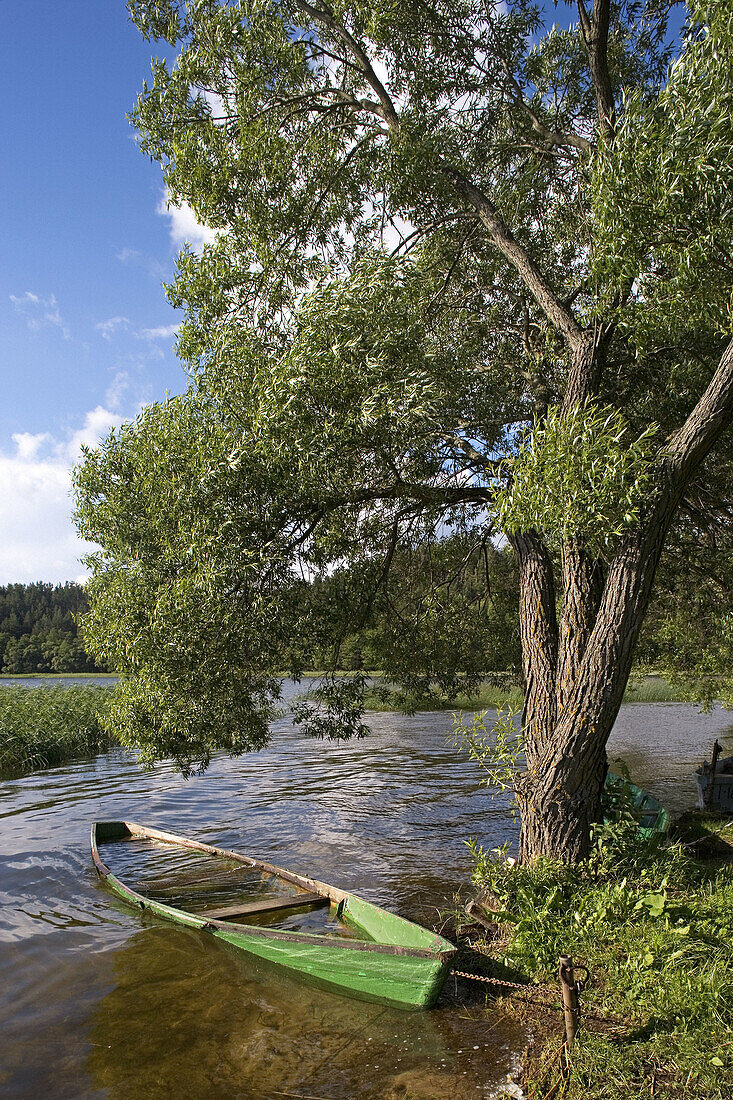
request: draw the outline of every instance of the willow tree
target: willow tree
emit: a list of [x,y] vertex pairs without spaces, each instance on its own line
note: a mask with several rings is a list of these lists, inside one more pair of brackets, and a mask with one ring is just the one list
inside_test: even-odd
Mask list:
[[[147,39],[163,39],[177,52],[174,64],[157,60],[134,113],[143,151],[160,161],[172,203],[186,202],[218,236],[200,255],[184,251],[169,297],[186,311],[178,350],[192,377],[187,394],[150,408],[87,458],[77,477],[81,530],[102,547],[92,560],[91,613],[85,632],[98,656],[126,674],[115,717],[147,760],[173,754],[185,768],[205,765],[217,746],[236,752],[262,743],[284,651],[299,637],[348,631],[379,609],[404,623],[390,574],[399,559],[402,592],[410,555],[421,570],[419,611],[437,645],[416,646],[412,668],[401,647],[398,674],[415,682],[435,680],[436,654],[459,653],[462,633],[480,629],[480,612],[443,608],[444,574],[426,586],[425,569],[449,531],[470,557],[491,539],[508,539],[518,562],[527,769],[517,781],[523,859],[544,853],[572,862],[588,851],[590,825],[599,818],[606,743],[620,705],[663,547],[682,529],[699,533],[729,522],[731,453],[724,434],[733,413],[731,290],[733,286],[733,2],[695,3],[679,39],[680,8],[661,0],[584,3],[560,8],[565,24],[548,28],[527,0],[338,0],[132,0],[131,16]],[[308,600],[308,580],[347,567],[349,579],[326,610]],[[334,705],[358,733],[358,706],[344,688]],[[461,680],[460,656],[446,679]]]

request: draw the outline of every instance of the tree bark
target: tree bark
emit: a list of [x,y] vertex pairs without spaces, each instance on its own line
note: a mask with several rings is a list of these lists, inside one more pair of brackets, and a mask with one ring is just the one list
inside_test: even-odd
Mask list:
[[[525,682],[525,732],[526,770],[516,786],[521,818],[520,859],[527,862],[543,855],[571,863],[583,859],[590,850],[590,827],[602,817],[601,796],[607,768],[605,747],[620,707],[666,537],[684,493],[712,446],[733,420],[733,340],[724,352],[712,380],[683,426],[664,445],[656,465],[649,503],[637,529],[622,542],[608,567],[607,576],[577,539],[562,547],[564,603],[559,624],[556,616],[554,578],[550,554],[537,532],[512,538],[520,562],[523,663]],[[577,371],[577,382],[582,389],[583,371]]]
[[577,1],[581,32],[585,46],[595,94],[599,128],[605,139],[609,144],[614,140],[616,131],[616,121],[615,100],[611,84],[607,55],[610,21],[610,0],[594,0],[590,17],[582,0]]
[[596,620],[604,585],[604,572],[602,562],[588,553],[580,540],[569,540],[562,549],[564,595],[560,627],[556,692],[557,696],[557,713],[561,714],[567,703],[571,690],[577,679],[578,671]]
[[544,741],[544,731],[554,725],[556,714],[555,685],[558,645],[557,614],[552,560],[546,547],[535,532],[527,532],[513,537],[512,542],[520,564],[520,627],[522,644],[524,689],[523,728],[525,744],[529,754],[534,754]]

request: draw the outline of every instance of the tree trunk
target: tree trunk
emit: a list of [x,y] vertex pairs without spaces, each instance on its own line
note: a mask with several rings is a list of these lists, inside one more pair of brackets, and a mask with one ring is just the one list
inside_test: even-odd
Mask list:
[[[589,855],[591,828],[601,817],[601,794],[606,772],[605,745],[599,742],[595,752],[584,752],[579,760],[571,763],[561,752],[556,752],[551,766],[534,772],[531,787],[525,789],[520,796],[521,822],[519,858],[524,864],[543,856],[569,863],[576,863]],[[528,770],[526,780],[532,774]]]
[[[597,571],[576,548],[565,548],[565,593],[559,651],[552,684],[556,694],[556,708],[537,713],[530,695],[525,727],[534,731],[526,741],[527,769],[518,790],[521,815],[520,857],[524,862],[543,855],[573,863],[588,855],[591,826],[602,818],[601,795],[607,769],[605,747],[619,709],[631,669],[633,653],[648,602],[661,549],[661,539],[646,539],[623,549],[612,567],[600,598]],[[536,666],[534,639],[528,639],[527,667]]]
[[543,855],[573,863],[589,854],[591,825],[601,819],[601,795],[607,768],[605,746],[618,713],[632,666],[633,654],[649,601],[664,541],[685,490],[716,439],[733,420],[733,344],[731,340],[708,387],[681,429],[667,440],[657,464],[648,506],[637,530],[623,542],[608,567],[607,576],[578,539],[563,546],[563,607],[558,625],[554,574],[550,555],[536,531],[511,539],[519,560],[525,704],[524,718],[526,770],[516,785],[521,818],[520,857],[525,862]]
[[[554,649],[547,643],[553,632],[539,629],[547,617],[538,610],[554,606],[554,594],[535,591],[533,601],[523,598],[523,647],[526,685],[524,717],[526,768],[517,789],[521,816],[520,859],[524,862],[543,855],[573,863],[588,854],[590,828],[601,816],[600,798],[606,771],[605,746],[625,688],[618,685],[622,672],[609,655],[587,653],[598,620],[601,597],[601,570],[577,542],[563,548],[564,600],[558,635],[556,626]],[[539,574],[524,543],[516,539],[524,590],[538,589],[540,579],[547,589],[555,589],[551,566]]]

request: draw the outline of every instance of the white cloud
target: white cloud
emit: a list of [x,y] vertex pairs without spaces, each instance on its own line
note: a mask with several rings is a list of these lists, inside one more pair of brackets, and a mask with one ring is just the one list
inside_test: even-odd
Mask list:
[[124,398],[130,389],[131,383],[129,372],[125,370],[118,370],[115,374],[105,394],[105,404],[115,413],[120,410]]
[[147,380],[144,365],[131,359],[129,368],[119,367],[115,372],[108,386],[104,400],[104,407],[116,416],[136,416],[144,406],[152,401],[153,395],[151,383]]
[[17,310],[25,319],[28,327],[33,330],[37,330],[47,326],[58,328],[65,340],[69,340],[71,335],[61,316],[55,296],[52,294],[45,298],[27,290],[23,295],[9,295],[11,301]]
[[29,460],[34,459],[41,445],[50,438],[49,433],[40,433],[36,434],[26,433],[16,433],[11,436],[17,447],[18,457],[23,460]]
[[142,255],[140,251],[133,248],[125,247],[116,253],[116,257],[120,262],[125,263],[140,259]]
[[414,232],[415,228],[412,224],[395,215],[384,225],[381,236],[381,242],[383,246],[391,251],[395,251],[401,248],[406,241],[411,237]]
[[190,206],[184,202],[180,205],[175,205],[167,189],[163,195],[156,209],[157,213],[170,219],[169,229],[172,242],[176,247],[180,248],[187,243],[196,251],[202,251],[204,245],[212,243],[216,240],[217,235],[215,231],[199,222]]
[[227,105],[230,101],[230,97],[225,98],[215,91],[206,89],[200,89],[199,93],[208,104],[212,118],[216,126],[224,126],[226,122],[227,118],[231,118],[233,112],[232,108]]
[[150,328],[145,328],[136,334],[139,338],[148,340],[163,339],[167,339],[175,335],[180,327],[178,323]]
[[118,414],[98,405],[94,410],[87,413],[82,427],[71,434],[67,442],[57,445],[57,454],[71,463],[78,461],[82,446],[93,448],[114,428],[123,423],[124,418]]
[[94,445],[112,428],[123,422],[121,417],[99,406],[86,415],[83,425],[63,440],[54,440],[49,433],[16,433],[13,437],[15,451],[8,454],[0,450],[0,529],[4,532],[0,544],[0,583],[47,581],[56,583],[83,578],[78,558],[91,547],[80,539],[71,520],[71,466],[79,458],[81,444]]
[[101,334],[104,339],[110,341],[116,330],[120,328],[126,328],[130,323],[127,317],[120,316],[115,316],[104,321],[97,323],[95,327]]

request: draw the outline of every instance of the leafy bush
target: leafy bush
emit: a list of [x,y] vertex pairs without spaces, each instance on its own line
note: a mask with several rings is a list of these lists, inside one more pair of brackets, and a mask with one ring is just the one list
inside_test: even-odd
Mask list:
[[506,933],[502,963],[534,980],[555,980],[560,954],[568,954],[590,969],[591,981],[582,998],[588,1014],[598,1013],[615,1022],[613,1029],[595,1030],[590,1020],[583,1028],[573,1053],[571,1078],[563,1084],[564,1096],[626,1100],[650,1096],[650,1083],[664,1081],[669,1090],[658,1095],[722,1098],[731,1094],[726,1091],[733,1060],[730,1038],[733,1019],[733,973],[729,948],[733,937],[733,865],[710,867],[692,858],[681,845],[662,840],[647,841],[630,822],[621,822],[597,827],[592,855],[584,866],[566,866],[546,859],[527,866],[516,865],[502,853],[486,853],[474,844],[475,880],[492,898],[493,917]]
[[543,423],[537,423],[522,435],[516,455],[505,463],[512,473],[511,481],[498,496],[499,515],[506,531],[534,529],[541,531],[552,545],[559,546],[569,539],[582,538],[588,547],[598,553],[609,550],[621,536],[636,525],[648,485],[656,426],[651,424],[637,437],[619,412],[610,407],[588,402],[567,411],[551,406]]

